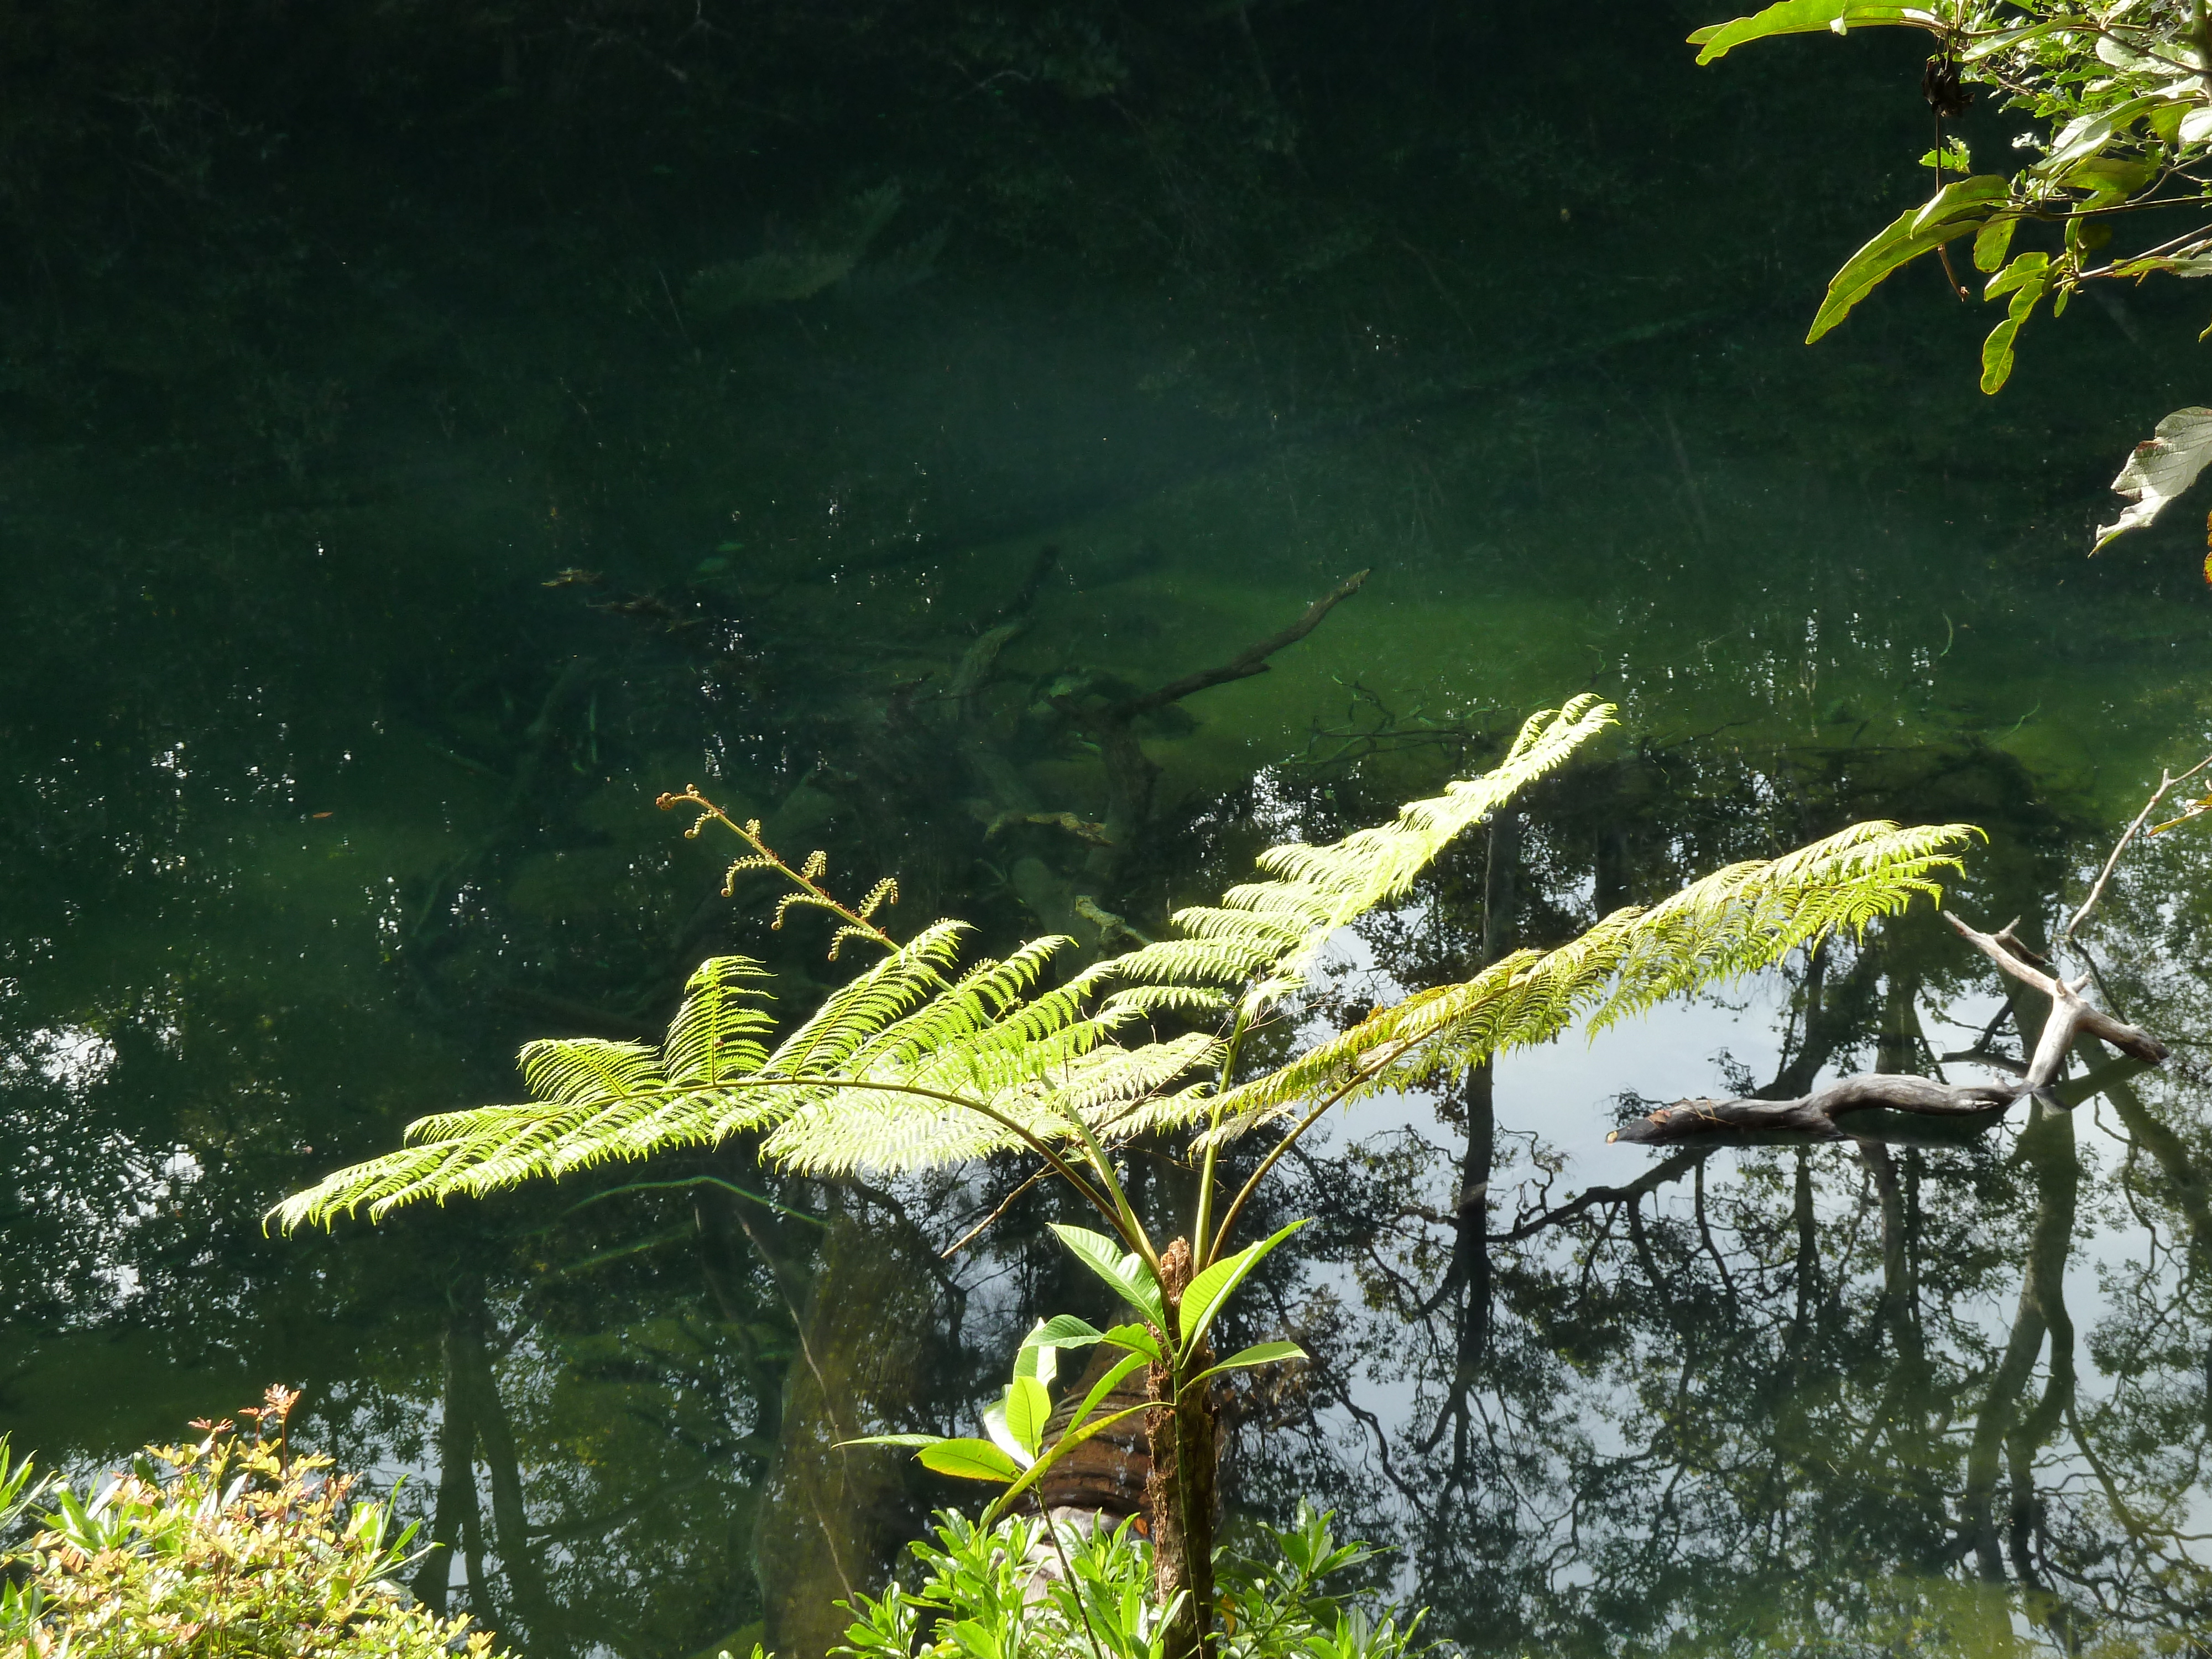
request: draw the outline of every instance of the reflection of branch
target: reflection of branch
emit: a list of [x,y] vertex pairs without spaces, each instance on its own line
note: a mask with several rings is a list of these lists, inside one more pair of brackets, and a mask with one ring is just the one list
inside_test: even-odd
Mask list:
[[612,1510],[557,1523],[527,1528],[527,1534],[542,1545],[563,1543],[590,1537],[602,1537],[660,1507],[669,1499],[708,1480],[717,1471],[709,1464],[669,1480]]
[[1507,1231],[1488,1235],[1489,1243],[1516,1243],[1599,1206],[1613,1206],[1635,1200],[1703,1162],[1708,1149],[1698,1148],[1679,1152],[1655,1165],[1633,1182],[1624,1186],[1593,1188],[1565,1204],[1522,1220]]
[[[2175,786],[2212,767],[2212,757],[2209,757],[2185,773],[2178,775],[2161,770],[2161,781],[2118,842],[2084,902],[2053,942],[2054,951],[2065,946],[2101,896],[2106,885],[2124,850],[2141,830],[2160,799]],[[2160,830],[2171,827],[2171,823],[2159,826]]]
[[1362,570],[1310,605],[1301,617],[1280,631],[1244,648],[1227,662],[1187,675],[1158,688],[1112,702],[1083,702],[1072,696],[1055,696],[1050,699],[1071,723],[1098,743],[1107,774],[1108,803],[1104,828],[1109,843],[1127,844],[1149,819],[1158,767],[1144,754],[1134,726],[1137,720],[1211,687],[1267,672],[1269,658],[1311,633],[1332,609],[1359,590],[1369,573]]
[[1053,1172],[1049,1165],[1041,1165],[1024,1181],[1013,1188],[995,1208],[954,1242],[939,1253],[939,1261],[950,1260],[1002,1217],[1021,1195]]

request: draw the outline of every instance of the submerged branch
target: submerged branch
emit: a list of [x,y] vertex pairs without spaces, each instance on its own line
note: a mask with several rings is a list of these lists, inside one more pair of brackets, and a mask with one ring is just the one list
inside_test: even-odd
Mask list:
[[[1659,1146],[1723,1133],[1783,1133],[1832,1140],[1846,1134],[1837,1121],[1851,1114],[1883,1109],[1922,1116],[1969,1117],[2004,1109],[2026,1095],[2045,1095],[2063,1105],[2074,1103],[2052,1091],[2067,1053],[2082,1036],[2094,1036],[2118,1049],[2131,1062],[2155,1066],[2166,1060],[2167,1049],[2157,1038],[2093,1006],[2080,994],[2091,983],[2087,975],[2071,981],[2042,970],[2008,925],[1993,934],[1980,933],[1946,911],[1945,919],[1960,935],[1990,957],[2002,973],[2051,999],[2051,1009],[2022,1076],[1996,1082],[1954,1085],[1905,1073],[1863,1073],[1786,1100],[1692,1098],[1673,1103],[1612,1133],[1608,1140]],[[2105,1076],[2101,1067],[2090,1080]]]
[[1371,572],[1364,569],[1346,580],[1329,593],[1314,602],[1297,620],[1279,632],[1243,649],[1228,662],[1195,672],[1116,705],[1112,713],[1124,720],[1175,703],[1202,690],[1269,672],[1269,658],[1309,635],[1335,606],[1358,592]]
[[1846,1078],[1826,1088],[1787,1100],[1696,1098],[1674,1102],[1612,1133],[1608,1140],[1659,1145],[1719,1130],[1794,1131],[1821,1139],[1844,1138],[1836,1119],[1855,1112],[1887,1109],[1925,1115],[1969,1116],[2002,1109],[2030,1091],[2023,1083],[1950,1085],[1909,1074],[1869,1074]]

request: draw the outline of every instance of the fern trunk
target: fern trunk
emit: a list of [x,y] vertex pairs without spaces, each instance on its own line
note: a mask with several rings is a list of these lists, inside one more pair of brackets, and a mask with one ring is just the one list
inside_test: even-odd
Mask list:
[[[1152,1529],[1156,1600],[1164,1607],[1182,1598],[1165,1632],[1164,1659],[1204,1659],[1216,1600],[1212,1567],[1216,1519],[1219,1423],[1209,1386],[1179,1392],[1180,1376],[1157,1364],[1149,1370],[1149,1393],[1156,1407],[1147,1416],[1152,1464],[1146,1492]],[[1191,1252],[1187,1242],[1178,1238],[1161,1255],[1162,1280],[1170,1324],[1179,1327],[1182,1296],[1191,1278]],[[1210,1345],[1203,1343],[1188,1358],[1183,1376],[1201,1373],[1214,1362]],[[1166,1333],[1174,1340],[1180,1330]]]

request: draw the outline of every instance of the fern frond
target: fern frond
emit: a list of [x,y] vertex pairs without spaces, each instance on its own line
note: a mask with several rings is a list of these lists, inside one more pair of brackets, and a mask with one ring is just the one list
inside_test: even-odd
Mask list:
[[708,958],[687,980],[683,1000],[663,1046],[663,1073],[673,1084],[696,1086],[712,1085],[757,1070],[767,1057],[766,1042],[774,1024],[763,1006],[769,994],[754,986],[772,977],[757,960],[735,955]]
[[1615,720],[1613,706],[1587,694],[1529,718],[1498,766],[1478,778],[1452,782],[1442,795],[1406,805],[1393,824],[1364,830],[1323,848],[1292,843],[1269,849],[1258,861],[1273,879],[1232,888],[1219,906],[1187,908],[1172,918],[1183,937],[1148,945],[1116,960],[1118,975],[1136,983],[1246,988],[1245,1001],[1255,1008],[1294,991],[1331,934],[1376,906],[1406,896],[1422,871],[1455,838],[1560,764]]
[[1231,1001],[1225,993],[1201,986],[1172,983],[1133,985],[1113,992],[1105,1000],[1104,1008],[1129,1011],[1133,1015],[1146,1017],[1158,1012],[1173,1012],[1201,1016],[1218,1013],[1229,1006]]
[[826,852],[817,848],[807,858],[800,872],[800,880],[809,882],[817,881],[827,872],[828,861]]
[[[793,890],[781,896],[774,909],[770,925],[772,929],[781,929],[784,925],[788,911],[795,907],[817,909],[844,921],[846,912],[834,899],[808,890]],[[862,937],[872,937],[863,932]]]
[[960,940],[969,930],[964,924],[941,921],[830,994],[814,1012],[779,1044],[763,1067],[764,1073],[787,1077],[799,1073],[833,1073],[860,1044],[947,986],[945,971],[957,958]]
[[1960,868],[1959,854],[1981,832],[1960,823],[1906,829],[1880,820],[1859,824],[1774,860],[1737,864],[1705,878],[1649,910],[1623,909],[1606,917],[1573,942],[1548,952],[1522,951],[1492,964],[1471,980],[1416,994],[1377,1012],[1279,1069],[1224,1093],[1221,1138],[1229,1139],[1332,1094],[1350,1100],[1426,1081],[1505,1050],[1547,1042],[1580,1019],[1594,1031],[1662,1002],[1772,964],[1828,933],[1860,933],[1875,918],[1899,912],[1918,894],[1941,900],[1936,873]]
[[722,896],[733,897],[737,878],[741,874],[757,870],[775,870],[778,866],[773,858],[757,854],[750,854],[738,857],[726,869]]
[[287,1232],[306,1224],[327,1224],[366,1206],[373,1220],[400,1205],[427,1198],[441,1201],[452,1193],[472,1190],[466,1185],[469,1147],[441,1139],[423,1146],[409,1146],[374,1159],[336,1171],[307,1189],[286,1197],[264,1218]]
[[[1183,934],[1046,985],[1064,938],[1036,939],[1004,957],[960,965],[966,927],[939,921],[827,994],[812,1013],[772,1045],[761,964],[740,956],[710,959],[692,975],[665,1041],[658,1045],[579,1040],[532,1042],[520,1056],[531,1100],[420,1119],[398,1152],[336,1173],[270,1212],[285,1227],[557,1176],[602,1163],[763,1131],[764,1156],[813,1175],[948,1165],[1012,1146],[1049,1147],[1085,1136],[1106,1146],[1218,1121],[1223,1139],[1315,1103],[1415,1085],[1504,1049],[1547,1041],[1580,1019],[1596,1029],[1673,997],[1762,967],[1829,933],[1857,931],[1937,886],[1975,831],[1957,824],[1905,830],[1888,823],[1863,823],[1777,860],[1729,866],[1651,908],[1618,911],[1558,951],[1516,952],[1465,982],[1420,993],[1381,1010],[1270,1074],[1217,1095],[1210,1083],[1230,1061],[1223,1039],[1205,1030],[1155,1038],[1154,1015],[1217,1016],[1235,1002],[1251,1011],[1292,994],[1328,936],[1371,907],[1401,896],[1440,849],[1611,723],[1612,709],[1588,696],[1529,720],[1499,767],[1328,847],[1279,847],[1261,860],[1270,877],[1177,917]],[[846,922],[836,936],[884,939],[852,924],[896,895],[886,881],[853,914],[814,892],[787,894],[775,908],[778,927],[794,903],[830,910]]]

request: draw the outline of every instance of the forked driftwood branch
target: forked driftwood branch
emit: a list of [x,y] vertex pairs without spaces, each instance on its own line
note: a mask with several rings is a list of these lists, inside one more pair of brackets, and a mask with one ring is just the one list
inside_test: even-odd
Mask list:
[[2014,933],[2014,922],[1992,934],[1978,932],[1947,912],[1944,918],[1956,933],[1990,958],[2002,972],[2049,999],[2051,1009],[2022,1076],[2001,1081],[1954,1085],[1910,1074],[1875,1073],[1852,1076],[1794,1099],[1693,1099],[1674,1102],[1613,1132],[1609,1140],[1663,1145],[1722,1132],[1788,1131],[1833,1139],[1844,1134],[1837,1120],[1855,1113],[1881,1109],[1923,1115],[1967,1116],[2002,1109],[2025,1096],[2048,1091],[2057,1079],[2066,1054],[2080,1035],[2094,1036],[2132,1059],[2154,1066],[2163,1061],[2168,1051],[2155,1037],[2093,1006],[2081,994],[2091,981],[2087,974],[2070,981],[2045,969]]

